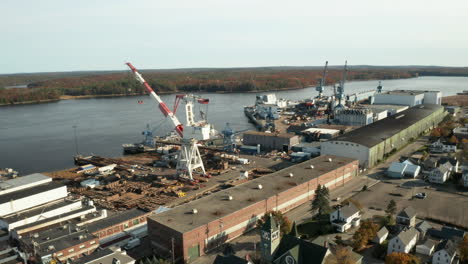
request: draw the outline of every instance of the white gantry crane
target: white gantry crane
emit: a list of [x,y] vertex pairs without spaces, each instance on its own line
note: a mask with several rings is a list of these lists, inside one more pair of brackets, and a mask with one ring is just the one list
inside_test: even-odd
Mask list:
[[[125,63],[131,69],[135,76],[136,80],[140,82],[145,88],[152,98],[154,98],[158,104],[159,108],[165,117],[169,117],[173,124],[175,132],[181,137],[181,149],[179,154],[176,168],[178,176],[191,181],[194,181],[193,174],[196,173],[207,176],[197,144],[197,140],[191,137],[184,137],[184,128],[183,126],[175,115],[155,92],[131,63]],[[193,122],[193,116],[191,117]]]

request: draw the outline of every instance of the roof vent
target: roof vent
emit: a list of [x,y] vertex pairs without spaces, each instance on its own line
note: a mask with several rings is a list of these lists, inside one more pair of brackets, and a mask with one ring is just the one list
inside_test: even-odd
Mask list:
[[310,165],[310,169],[314,169],[314,165]]
[[227,198],[227,200],[230,200],[228,201],[233,200],[233,196],[232,195],[228,195]]
[[197,214],[198,212],[199,211],[195,208],[193,209],[192,210],[192,214]]
[[258,184],[257,188],[260,190],[264,187],[260,184]]
[[34,233],[33,236],[34,238],[38,238],[39,236],[39,234],[38,233]]
[[49,245],[48,248],[49,252],[50,251],[55,249],[54,245]]
[[293,178],[292,177],[294,176],[293,173],[289,173],[289,177]]
[[328,160],[331,164],[332,160],[331,157],[330,159],[329,157]]

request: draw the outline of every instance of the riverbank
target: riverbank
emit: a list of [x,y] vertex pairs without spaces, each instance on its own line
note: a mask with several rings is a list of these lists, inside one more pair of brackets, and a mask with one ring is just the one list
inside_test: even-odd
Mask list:
[[468,95],[452,95],[454,96],[449,96],[443,97],[442,102],[442,104],[445,104],[453,106],[468,106]]

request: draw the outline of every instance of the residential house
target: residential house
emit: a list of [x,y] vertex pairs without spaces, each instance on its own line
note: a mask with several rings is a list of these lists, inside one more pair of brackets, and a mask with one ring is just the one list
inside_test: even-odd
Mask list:
[[434,157],[430,157],[425,160],[424,159],[423,166],[424,170],[428,172],[438,167],[438,158]]
[[435,153],[444,153],[455,152],[456,150],[456,144],[447,142],[442,142],[440,139],[434,142],[429,145],[429,151]]
[[[439,164],[445,164],[446,167],[451,169],[452,172],[458,172],[459,170],[460,164],[457,158],[447,157],[441,157],[439,160]],[[450,164],[447,164],[448,163]]]
[[384,225],[377,233],[375,238],[372,240],[374,243],[381,244],[387,239],[389,232],[388,230]]
[[412,250],[418,240],[418,231],[414,228],[410,227],[412,228],[407,228],[403,230],[396,236],[389,240],[388,244],[387,255],[393,253],[393,252],[408,253]]
[[411,207],[406,207],[397,215],[396,219],[396,223],[398,224],[405,225],[410,227],[415,226],[416,220],[416,211]]
[[416,225],[416,229],[420,232],[420,239],[421,239],[425,238],[426,234],[432,227],[427,221],[421,221]]
[[434,169],[429,172],[429,174],[428,178],[429,182],[434,183],[441,184],[445,183],[447,179],[448,179],[450,174],[450,170],[445,166],[439,166],[439,167]]
[[453,130],[453,134],[460,140],[464,139],[468,139],[468,128],[466,124],[465,127],[454,128]]
[[421,170],[421,167],[415,164],[408,159],[409,160],[405,160],[403,163],[407,164],[407,166],[405,169],[404,173],[405,177],[416,178],[419,174]]
[[435,252],[432,258],[432,264],[451,264],[454,259],[456,255],[457,246],[455,242],[447,239],[447,240],[442,241],[437,247]]
[[435,241],[428,239],[426,239],[416,246],[416,253],[427,256],[431,256],[433,254],[435,247]]
[[353,203],[349,203],[348,205],[343,206],[339,208],[335,211],[330,214],[330,221],[333,227],[339,232],[344,232],[353,226],[358,226],[360,222],[360,211]]

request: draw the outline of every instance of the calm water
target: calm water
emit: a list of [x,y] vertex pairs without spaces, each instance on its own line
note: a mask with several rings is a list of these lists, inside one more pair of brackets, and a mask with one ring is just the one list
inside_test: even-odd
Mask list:
[[[161,114],[149,96],[140,97],[64,100],[59,102],[46,104],[5,107],[0,107],[0,167],[11,167],[17,169],[22,174],[57,170],[72,167],[73,163],[72,157],[76,152],[75,146],[74,125],[76,130],[79,153],[109,156],[120,156],[122,152],[121,144],[139,142],[143,139],[141,132],[148,123],[157,128],[156,134],[165,134],[171,129],[169,120],[163,120]],[[253,104],[255,100],[255,94],[202,94],[210,99],[208,114],[209,121],[215,125],[216,129],[222,130],[227,121],[236,131],[250,127],[243,113],[243,106]],[[464,90],[468,90],[468,77],[422,77],[421,78],[385,81],[383,85],[385,90],[404,89],[431,90],[440,90],[446,95],[453,95]],[[278,97],[290,99],[301,99],[317,95],[314,87],[303,89],[276,93]],[[374,89],[378,85],[377,81],[350,82],[346,86],[346,93]],[[161,97],[172,107],[174,95],[168,95]],[[331,88],[327,87],[326,95],[332,92]],[[138,104],[137,100],[144,100],[144,104]],[[180,115],[181,123],[186,118]],[[184,113],[180,107],[178,115]]]

